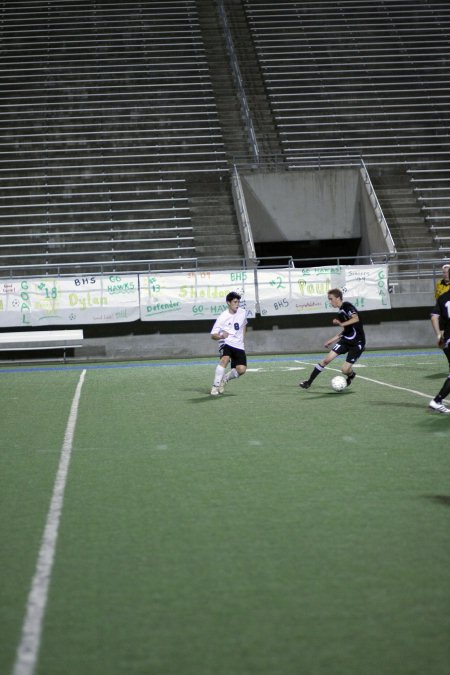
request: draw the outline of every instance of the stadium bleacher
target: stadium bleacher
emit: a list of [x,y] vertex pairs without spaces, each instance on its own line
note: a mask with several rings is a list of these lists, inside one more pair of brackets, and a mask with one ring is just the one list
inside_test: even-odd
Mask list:
[[0,80],[3,93],[0,114],[2,145],[0,152],[0,268],[18,273],[63,273],[65,269],[95,272],[114,269],[146,270],[149,263],[191,264],[196,255],[196,241],[191,220],[186,176],[201,173],[212,176],[227,173],[227,163],[195,1],[162,0],[155,3],[128,3],[104,2],[99,9],[56,1],[45,7],[29,2],[6,2],[3,14],[3,42],[7,52],[2,61]]
[[[448,58],[450,42],[450,7],[441,1],[393,0],[380,4],[364,0],[321,1],[263,0],[216,1],[202,0],[159,0],[155,2],[105,2],[96,7],[53,0],[44,7],[30,0],[5,0],[3,10],[0,121],[0,268],[4,275],[147,270],[207,265],[211,257],[244,255],[231,196],[231,170],[234,163],[290,171],[318,162],[346,163],[352,156],[363,159],[399,249],[434,251],[440,255],[450,250],[449,176],[448,172],[450,99]],[[250,127],[259,149],[256,157],[249,132]]]

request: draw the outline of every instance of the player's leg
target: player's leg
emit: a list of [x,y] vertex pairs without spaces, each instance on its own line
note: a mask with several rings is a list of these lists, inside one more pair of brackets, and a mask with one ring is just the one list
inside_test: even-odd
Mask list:
[[240,377],[245,374],[247,367],[247,359],[245,351],[238,349],[232,349],[231,362],[231,369],[223,378],[221,384],[219,388],[220,393],[222,393],[227,383],[231,380],[236,379]]
[[299,383],[299,386],[304,389],[308,389],[312,383],[320,374],[326,367],[332,361],[340,354],[342,349],[342,346],[339,342],[334,345],[332,349],[328,354],[323,360],[316,364],[308,379],[303,381]]
[[225,372],[227,366],[230,361],[230,356],[224,353],[221,358],[218,365],[216,366],[213,383],[210,394],[213,396],[217,396],[220,392],[219,390],[221,383],[224,378]]
[[449,365],[449,370],[450,368],[450,346],[449,341],[448,340],[443,348],[443,351],[445,355]]
[[431,400],[429,404],[429,408],[434,411],[441,413],[450,413],[450,409],[445,406],[442,401],[449,396],[450,392],[450,373],[446,379],[438,394]]
[[365,344],[359,343],[353,347],[349,348],[346,359],[342,366],[341,370],[347,382],[347,386],[350,386],[353,380],[357,376],[353,369],[353,366],[359,358],[364,350]]

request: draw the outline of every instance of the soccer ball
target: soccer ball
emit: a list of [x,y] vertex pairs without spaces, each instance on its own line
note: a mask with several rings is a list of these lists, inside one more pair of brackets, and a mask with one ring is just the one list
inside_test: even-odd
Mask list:
[[345,389],[347,385],[347,382],[345,377],[341,375],[336,375],[338,376],[333,377],[331,381],[331,386],[334,391],[339,392]]

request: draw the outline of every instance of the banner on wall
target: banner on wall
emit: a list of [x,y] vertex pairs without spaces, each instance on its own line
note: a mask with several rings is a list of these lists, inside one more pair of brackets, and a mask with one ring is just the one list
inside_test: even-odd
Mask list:
[[390,300],[388,291],[387,266],[339,266],[304,268],[262,269],[257,271],[259,310],[262,316],[324,313],[334,311],[327,299],[327,292],[333,288],[340,288],[344,295],[344,299],[350,301],[360,310],[390,309]]
[[229,292],[234,291],[241,295],[241,306],[246,309],[250,318],[255,316],[256,308],[256,300],[254,271],[215,271],[172,273],[158,273],[139,276],[140,288],[140,320],[148,321],[199,320],[206,319],[213,320],[223,311],[227,308],[225,297]]
[[62,277],[49,277],[0,280],[0,325],[5,326],[37,326],[71,324],[70,325],[127,322],[139,319],[139,298],[138,275],[111,275],[109,276]]
[[0,325],[5,327],[20,326],[71,325],[129,322],[139,319],[146,321],[161,321],[215,319],[226,307],[225,297],[232,290],[242,295],[241,305],[247,310],[250,319],[256,315],[256,307],[262,316],[301,315],[334,311],[327,301],[327,292],[334,287],[342,289],[345,299],[351,301],[360,311],[391,308],[388,290],[387,266],[338,266],[307,268],[286,268],[228,271],[215,271],[72,277],[50,277],[0,280]]

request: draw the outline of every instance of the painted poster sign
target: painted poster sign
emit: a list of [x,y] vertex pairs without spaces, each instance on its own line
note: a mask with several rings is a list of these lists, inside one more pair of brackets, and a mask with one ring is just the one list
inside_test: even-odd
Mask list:
[[32,326],[129,322],[139,319],[139,292],[137,275],[109,275],[111,276],[50,277],[0,280],[0,326]]
[[261,315],[266,316],[321,313],[333,311],[327,300],[327,292],[333,288],[341,288],[346,299],[362,310],[389,309],[390,305],[387,278],[387,266],[368,266],[340,266],[301,268],[263,269],[257,271],[259,308]]
[[242,296],[241,305],[247,310],[249,317],[255,316],[256,302],[254,275],[254,271],[204,271],[202,272],[168,273],[156,273],[152,275],[140,275],[140,286],[141,320],[147,321],[199,320],[204,319],[212,320],[227,308],[225,297],[231,291],[237,292]]

